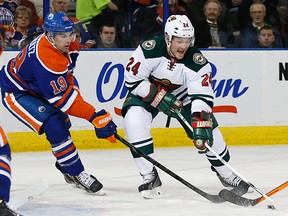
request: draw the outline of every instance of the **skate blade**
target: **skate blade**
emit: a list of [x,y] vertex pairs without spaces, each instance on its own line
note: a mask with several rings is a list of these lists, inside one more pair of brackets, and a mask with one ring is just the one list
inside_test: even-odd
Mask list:
[[102,189],[98,190],[100,191],[95,192],[89,191],[85,191],[86,194],[90,195],[101,196],[105,196],[106,194],[106,192]]
[[151,190],[145,190],[140,192],[143,198],[146,199],[155,199],[167,196],[167,193],[164,191],[163,190],[161,187],[157,187]]
[[83,190],[84,190],[85,193],[89,195],[104,196],[106,195],[106,192],[102,189],[98,190],[100,191],[94,192],[90,190],[86,190],[82,185],[76,185],[75,184],[76,188]]

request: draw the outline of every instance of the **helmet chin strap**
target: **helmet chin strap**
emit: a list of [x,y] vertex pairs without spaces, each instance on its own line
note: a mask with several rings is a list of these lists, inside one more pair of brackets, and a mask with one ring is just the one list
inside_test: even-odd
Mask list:
[[170,41],[166,41],[167,48],[168,54],[174,58],[176,58],[172,51],[171,50],[171,42]]

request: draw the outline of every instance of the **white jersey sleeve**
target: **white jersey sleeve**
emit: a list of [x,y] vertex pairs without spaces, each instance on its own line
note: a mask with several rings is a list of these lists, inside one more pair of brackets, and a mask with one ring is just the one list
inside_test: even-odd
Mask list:
[[210,64],[207,64],[201,68],[197,73],[192,76],[186,73],[187,77],[186,78],[187,80],[188,94],[192,102],[191,105],[191,112],[200,112],[203,110],[207,112],[212,112],[212,107],[208,105],[208,103],[213,104],[214,100],[214,92],[212,88],[212,69]]
[[149,77],[155,66],[160,59],[161,58],[156,58],[146,59],[140,46],[138,46],[138,47],[134,52],[130,58],[127,64],[124,76],[125,78],[125,84],[128,89],[135,95],[137,95],[141,97],[144,97],[149,94],[151,84],[149,80]]

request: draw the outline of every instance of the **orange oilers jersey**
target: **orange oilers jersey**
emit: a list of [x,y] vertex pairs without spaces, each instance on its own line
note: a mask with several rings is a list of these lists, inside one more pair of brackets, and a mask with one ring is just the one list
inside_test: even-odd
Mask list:
[[[36,38],[24,48],[21,51],[15,58],[11,59],[7,65],[3,67],[0,73],[0,87],[7,92],[29,92],[34,95],[46,99],[50,104],[64,112],[67,112],[74,102],[81,100],[80,94],[78,88],[74,86],[73,81],[76,77],[71,77],[76,64],[77,58],[79,54],[79,46],[76,41],[72,42],[67,53],[62,53],[55,48],[48,40],[44,34],[43,34]],[[74,109],[71,115],[75,115],[81,117],[83,110],[78,112]],[[92,110],[90,115],[93,115]]]

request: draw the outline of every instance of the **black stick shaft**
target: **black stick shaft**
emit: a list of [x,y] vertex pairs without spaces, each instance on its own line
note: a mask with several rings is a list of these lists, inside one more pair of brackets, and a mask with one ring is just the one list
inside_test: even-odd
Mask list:
[[154,159],[150,157],[137,148],[133,145],[117,134],[115,134],[115,137],[121,142],[128,147],[133,151],[147,160],[165,172],[169,175],[188,187],[203,197],[210,201],[214,203],[221,203],[226,201],[223,199],[218,195],[212,195],[205,192],[193,185],[188,182],[172,171],[164,166]]

